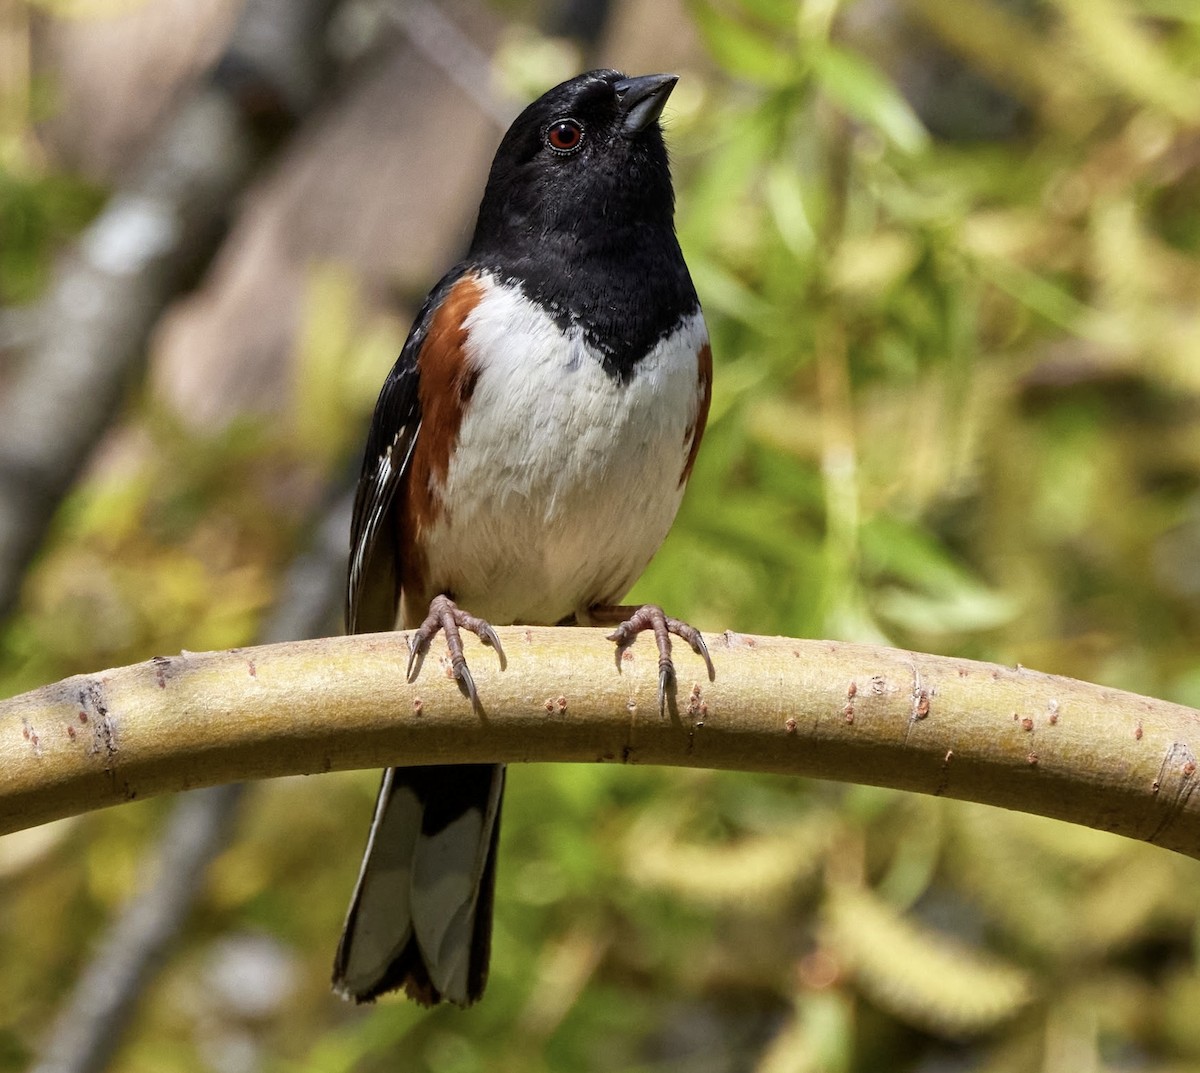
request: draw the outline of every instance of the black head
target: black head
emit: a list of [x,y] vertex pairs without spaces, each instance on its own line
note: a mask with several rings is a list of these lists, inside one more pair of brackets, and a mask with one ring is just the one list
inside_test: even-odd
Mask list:
[[508,254],[530,251],[532,246],[618,247],[633,233],[649,227],[673,229],[673,198],[667,154],[658,118],[677,78],[671,74],[627,78],[618,71],[596,69],[558,85],[530,104],[511,125],[497,150],[480,209],[472,250],[476,256],[502,249]]

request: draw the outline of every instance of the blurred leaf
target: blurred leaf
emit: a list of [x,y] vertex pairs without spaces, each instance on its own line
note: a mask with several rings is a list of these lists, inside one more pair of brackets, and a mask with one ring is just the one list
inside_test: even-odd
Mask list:
[[337,463],[357,440],[359,426],[355,416],[372,408],[381,384],[404,342],[395,325],[383,317],[368,318],[361,305],[356,282],[343,266],[329,262],[313,270],[305,307],[306,315],[297,361],[293,419],[297,447],[315,460],[329,466]]
[[729,72],[764,86],[780,86],[796,75],[795,59],[779,48],[777,38],[770,32],[754,28],[736,15],[722,11],[712,0],[690,0],[689,10],[706,45],[715,59]]
[[830,947],[852,970],[860,984],[875,1002],[912,1024],[952,1036],[967,1036],[987,1031],[1018,1013],[1033,998],[1033,982],[1025,972],[917,925],[899,915],[866,891],[837,887],[830,891],[826,907]]
[[863,299],[882,300],[887,290],[898,284],[913,270],[922,251],[911,235],[898,232],[877,232],[868,237],[847,239],[839,247],[829,266],[830,283],[832,287],[846,294]]
[[773,315],[773,308],[732,274],[714,262],[699,257],[693,259],[689,266],[691,274],[699,291],[704,294],[706,306],[714,311],[754,324]]
[[831,44],[823,44],[814,48],[811,55],[815,75],[822,89],[853,117],[864,121],[879,129],[896,147],[909,154],[920,153],[928,147],[929,137],[919,119],[904,99],[886,79],[862,57]]
[[526,25],[508,25],[505,29],[491,59],[492,77],[506,96],[514,101],[534,98],[553,86],[572,77],[582,69],[579,45],[565,37],[549,37]]
[[768,171],[766,181],[766,193],[779,232],[791,252],[798,257],[804,257],[811,253],[816,243],[816,237],[805,206],[803,188],[799,177],[791,166],[779,163]]
[[0,303],[32,302],[45,285],[53,257],[62,243],[86,224],[100,207],[102,196],[98,189],[81,179],[65,175],[13,175],[0,164]]
[[415,1022],[421,1019],[421,1009],[413,1004],[389,1003],[366,1009],[363,1015],[336,1029],[325,1033],[301,1060],[277,1060],[267,1067],[275,1073],[349,1073],[360,1068],[363,1061],[371,1055],[390,1050],[401,1044],[410,1033]]
[[660,810],[646,815],[631,831],[626,850],[627,871],[634,883],[666,890],[701,903],[740,905],[747,908],[762,902],[780,900],[820,866],[832,835],[831,817],[815,812],[782,830],[714,845],[692,844],[682,839],[683,816],[663,816]]
[[1013,620],[1018,610],[1015,600],[975,585],[964,585],[954,590],[935,595],[916,593],[900,589],[880,589],[872,603],[876,613],[886,620],[914,632],[942,636],[994,629]]
[[839,1073],[852,1068],[853,1010],[843,995],[833,992],[802,996],[797,1001],[794,1013],[766,1049],[755,1068],[753,1073]]
[[1118,85],[1144,100],[1186,122],[1194,122],[1200,115],[1200,83],[1186,77],[1169,63],[1163,51],[1142,28],[1138,14],[1120,0],[1055,0],[1078,33],[1090,61]]
[[[864,564],[882,581],[873,600],[878,612],[887,619],[910,630],[934,634],[993,629],[1011,620],[1019,609],[1013,597],[991,590],[959,564],[927,534],[894,518],[881,516],[871,520],[861,530]],[[890,577],[906,582],[912,588],[901,588],[885,584]]]

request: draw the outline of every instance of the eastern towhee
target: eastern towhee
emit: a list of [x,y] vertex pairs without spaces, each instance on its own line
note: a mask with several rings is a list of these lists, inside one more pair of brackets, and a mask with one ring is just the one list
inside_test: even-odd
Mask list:
[[[660,709],[673,682],[669,634],[680,636],[713,668],[700,633],[654,606],[617,607],[663,540],[677,512],[705,426],[711,391],[711,354],[701,308],[673,229],[674,197],[659,116],[677,78],[671,75],[626,76],[598,69],[561,84],[528,106],[506,132],[492,164],[468,255],[437,284],[424,304],[377,401],[353,512],[346,627],[353,633],[412,628],[410,680],[437,632],[444,631],[456,679],[477,709],[480,703],[462,651],[460,629],[473,632],[505,659],[492,624],[618,624],[610,638],[623,648],[642,630],[653,630],[659,649]],[[364,1002],[398,987],[423,1004],[475,1002],[487,978],[503,766],[451,765],[386,770],[364,858],[335,962],[334,985],[343,996]]]

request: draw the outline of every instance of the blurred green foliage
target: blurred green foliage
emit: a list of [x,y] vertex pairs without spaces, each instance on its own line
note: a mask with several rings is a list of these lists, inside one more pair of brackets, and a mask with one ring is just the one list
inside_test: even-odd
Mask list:
[[49,174],[33,177],[10,173],[0,162],[0,302],[20,302],[32,299],[45,284],[52,250],[91,216],[101,202],[100,193],[89,185],[70,176]]
[[[679,232],[710,321],[718,372],[709,429],[676,530],[635,591],[708,628],[869,640],[1032,666],[1200,705],[1200,8],[1187,0],[696,0],[688,7],[712,64],[686,73],[668,129],[678,174]],[[872,789],[700,772],[543,766],[510,773],[491,985],[477,1009],[425,1012],[399,1001],[353,1010],[329,996],[326,975],[375,790],[374,774],[283,781],[258,788],[236,841],[217,862],[183,946],[149,994],[118,1068],[135,1071],[596,1071],[1157,1070],[1200,1070],[1200,866],[1149,847],[1031,817]],[[333,265],[315,273],[291,422],[273,432],[243,424],[203,440],[143,400],[100,473],[74,493],[3,642],[5,691],[161,652],[250,642],[323,483],[354,448],[350,413],[364,413],[399,340],[362,314],[347,274]],[[0,1069],[22,1069],[100,926],[139,882],[140,857],[170,802],[150,802],[1,840]],[[0,218],[24,218],[28,245],[0,256],[6,298],[35,289],[52,241],[80,220],[49,174],[0,190]],[[271,937],[291,960],[286,998],[264,1014],[224,1004],[210,983],[220,935]]]

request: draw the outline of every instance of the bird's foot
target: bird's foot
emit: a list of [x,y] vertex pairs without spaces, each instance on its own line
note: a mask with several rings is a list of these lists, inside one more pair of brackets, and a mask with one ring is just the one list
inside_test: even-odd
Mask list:
[[715,679],[715,669],[701,633],[688,623],[667,616],[661,607],[653,604],[646,604],[639,607],[617,606],[592,608],[591,615],[593,621],[620,623],[607,639],[616,643],[618,666],[623,652],[641,632],[652,630],[656,639],[659,656],[659,688],[658,693],[660,716],[665,715],[668,691],[677,678],[671,654],[671,634],[687,642],[694,652],[705,661],[710,682]]
[[405,678],[411,683],[415,680],[433,639],[439,631],[444,633],[450,654],[453,673],[461,691],[470,700],[474,710],[483,713],[476,688],[464,655],[460,630],[472,632],[485,644],[496,650],[502,671],[506,668],[506,658],[499,639],[493,627],[486,621],[462,610],[447,595],[441,594],[431,600],[427,616],[409,639],[409,658]]

